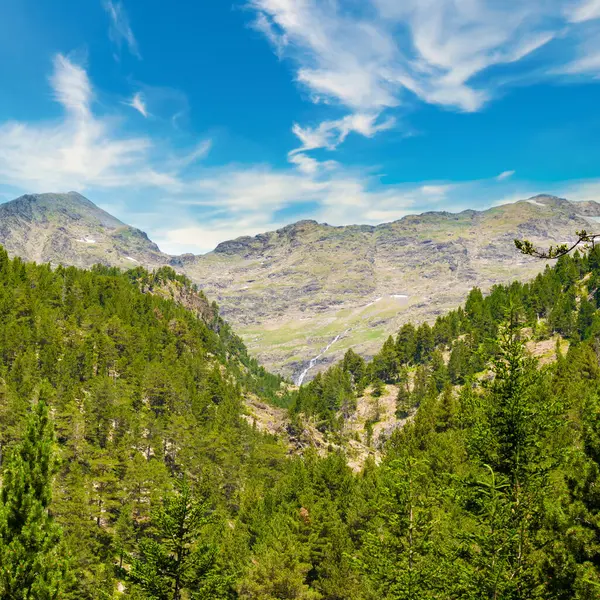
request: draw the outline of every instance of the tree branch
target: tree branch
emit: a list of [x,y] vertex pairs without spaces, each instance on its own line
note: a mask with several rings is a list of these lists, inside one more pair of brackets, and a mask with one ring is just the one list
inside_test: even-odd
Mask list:
[[537,249],[529,240],[523,240],[515,239],[514,242],[518,250],[523,254],[533,256],[542,259],[550,260],[557,259],[571,252],[579,246],[583,244],[584,249],[588,249],[595,246],[595,239],[600,238],[600,234],[591,234],[584,230],[575,232],[578,238],[577,241],[570,246],[567,244],[563,244],[555,246],[551,246],[546,250]]

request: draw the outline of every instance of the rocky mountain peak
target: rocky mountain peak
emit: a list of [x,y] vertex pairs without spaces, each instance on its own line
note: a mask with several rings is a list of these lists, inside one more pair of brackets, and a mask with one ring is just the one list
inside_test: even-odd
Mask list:
[[144,232],[129,226],[99,207],[79,193],[73,191],[65,193],[28,194],[0,205],[0,242],[11,255],[18,255],[30,260],[87,267],[97,263],[131,267],[140,264],[158,266],[166,264],[166,258]]
[[223,242],[214,251],[204,255],[167,256],[142,231],[126,225],[74,191],[61,194],[30,194],[0,206],[0,241],[10,253],[31,260],[87,267],[97,263],[129,268],[140,265],[151,269],[169,264],[186,275],[220,305],[224,315],[241,334],[256,357],[271,368],[292,377],[304,371],[315,357],[313,374],[351,347],[366,357],[406,321],[430,320],[463,302],[466,294],[474,285],[486,290],[495,284],[533,276],[545,266],[539,261],[518,255],[514,247],[514,237],[526,238],[540,246],[566,242],[580,229],[592,229],[600,216],[600,203],[576,202],[545,194],[480,211],[428,212],[380,225],[335,226],[304,219],[276,230]]
[[37,222],[45,222],[49,219],[60,217],[67,221],[71,220],[78,221],[83,219],[90,223],[94,223],[100,226],[114,229],[126,226],[123,222],[108,213],[80,194],[74,191],[65,193],[28,194],[6,203],[0,205],[0,218],[13,217],[20,217],[26,221]]

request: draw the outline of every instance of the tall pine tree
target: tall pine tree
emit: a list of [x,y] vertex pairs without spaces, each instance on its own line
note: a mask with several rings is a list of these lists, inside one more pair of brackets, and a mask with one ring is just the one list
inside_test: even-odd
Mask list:
[[47,388],[43,387],[39,399],[32,409],[24,438],[10,453],[4,469],[0,499],[0,598],[8,600],[50,600],[63,597],[69,582],[68,565],[61,539],[62,532],[49,511],[51,500],[51,482],[55,466],[52,449],[53,443],[53,429],[44,397]]
[[208,500],[196,498],[188,482],[183,478],[178,480],[176,492],[164,498],[161,506],[156,509],[152,517],[154,533],[141,539],[137,550],[133,558],[129,578],[135,589],[142,592],[142,597],[157,600],[178,600],[185,598],[204,600],[228,597],[229,580],[219,572],[216,562],[217,549],[215,545],[207,543],[200,539],[205,528],[211,520],[211,511]]

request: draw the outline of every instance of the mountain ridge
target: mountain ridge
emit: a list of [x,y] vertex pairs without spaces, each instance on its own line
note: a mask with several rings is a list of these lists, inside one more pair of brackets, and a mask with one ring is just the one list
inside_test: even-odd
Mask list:
[[589,228],[592,217],[600,217],[600,205],[595,202],[576,204],[563,198],[542,194],[525,200],[480,211],[469,209],[459,213],[429,212],[374,226],[334,226],[304,221],[259,236],[238,238],[221,246],[228,252],[214,252],[188,259],[185,272],[222,306],[225,317],[235,324],[253,352],[271,368],[299,377],[311,358],[318,356],[334,339],[339,338],[325,355],[320,357],[315,372],[336,359],[349,347],[368,357],[385,336],[408,320],[428,320],[461,303],[471,287],[480,286],[485,291],[495,284],[531,277],[544,268],[544,264],[517,254],[513,242],[514,237],[527,238],[541,245],[561,243],[572,238],[576,230]]
[[407,321],[432,320],[445,311],[459,305],[473,286],[488,290],[494,285],[535,276],[545,265],[516,253],[513,243],[514,237],[527,238],[542,246],[571,240],[576,230],[586,229],[600,217],[600,205],[595,200],[578,203],[546,194],[482,210],[468,209],[462,212],[432,211],[377,225],[336,226],[305,219],[275,230],[222,242],[209,254],[172,256],[162,252],[144,232],[123,223],[74,191],[66,194],[26,195],[0,206],[0,241],[10,254],[29,260],[86,267],[99,263],[123,268],[171,266],[187,276],[220,305],[223,315],[241,335],[254,356],[272,370],[297,379],[314,358],[319,357],[310,374],[318,372],[351,347],[369,358],[389,333]]
[[122,222],[77,192],[69,192],[62,194],[28,194],[0,205],[0,241],[9,253],[31,261],[87,267],[97,263],[113,266],[125,267],[140,264],[153,268],[167,264],[157,245],[143,232]]

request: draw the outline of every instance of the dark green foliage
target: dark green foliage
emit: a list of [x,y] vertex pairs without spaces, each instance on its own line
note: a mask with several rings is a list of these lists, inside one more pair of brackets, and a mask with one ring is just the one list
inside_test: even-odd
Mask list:
[[409,376],[408,371],[405,367],[400,370],[398,381],[398,390],[396,400],[396,415],[400,418],[405,418],[409,415],[413,405],[412,400],[412,396],[409,383]]
[[0,597],[4,599],[35,599],[46,600],[62,598],[69,585],[70,579],[65,548],[61,542],[62,531],[48,510],[51,500],[51,480],[55,470],[55,460],[52,447],[54,440],[53,432],[44,395],[48,390],[44,387],[31,411],[23,440],[12,448],[4,467],[0,492]]
[[290,410],[292,414],[303,413],[316,416],[320,422],[320,429],[335,429],[336,412],[341,410],[343,414],[349,415],[354,410],[356,397],[354,392],[356,385],[353,381],[353,376],[340,365],[336,365],[323,373],[319,373],[308,385],[301,387],[295,398]]
[[592,333],[592,328],[594,320],[594,316],[596,309],[595,305],[586,298],[582,298],[580,301],[576,325],[579,338],[583,340],[588,339]]
[[414,360],[416,349],[416,331],[413,325],[409,323],[402,326],[402,327],[398,333],[396,340],[396,350],[398,359],[401,364],[408,364]]
[[548,324],[552,331],[560,334],[564,337],[569,337],[575,333],[575,321],[574,310],[576,306],[575,299],[575,294],[571,291],[561,294],[551,311],[548,317]]
[[428,323],[423,323],[417,330],[416,334],[415,349],[415,353],[414,358],[416,363],[424,363],[429,360],[435,347],[435,339],[431,328]]
[[[494,286],[487,295],[474,289],[463,308],[438,318],[435,324],[405,325],[368,364],[352,350],[338,363],[295,392],[285,392],[280,378],[265,373],[202,295],[171,269],[122,273],[101,266],[88,271],[29,265],[0,253],[0,458],[3,470],[0,517],[0,598],[137,599],[356,600],[597,599],[600,586],[600,347],[597,308],[600,250],[564,257],[529,283]],[[289,447],[245,422],[245,395],[290,408]],[[354,459],[357,439],[348,440],[346,425],[355,418],[356,403],[365,390],[375,412],[366,418],[366,438],[360,448],[379,456],[367,458],[361,472],[351,472],[344,451]],[[569,338],[570,348],[542,367],[525,350],[524,339],[546,340],[556,331]],[[403,426],[374,440],[380,409],[394,389]],[[329,446],[314,451],[302,436],[306,416]],[[48,414],[55,423],[55,442]]]
[[364,377],[366,368],[364,359],[353,351],[351,348],[345,354],[342,364],[343,371],[348,373],[351,375],[353,384],[357,386],[360,384]]
[[153,511],[151,524],[145,535],[140,539],[137,549],[133,556],[127,577],[133,584],[134,588],[143,592],[142,596],[156,600],[178,600],[182,598],[213,599],[229,597],[228,589],[231,583],[219,570],[216,562],[217,546],[201,538],[212,519],[212,511],[208,499],[195,497],[188,482],[182,478],[176,482],[176,491],[165,495],[158,508]]
[[460,384],[464,383],[466,378],[470,373],[470,364],[471,352],[467,343],[462,340],[457,340],[452,347],[447,367],[449,380],[454,384]]
[[374,358],[369,368],[371,379],[380,380],[384,382],[393,383],[397,378],[399,366],[399,361],[394,341],[391,335],[383,345],[381,350]]

